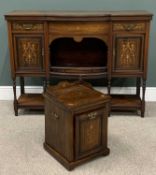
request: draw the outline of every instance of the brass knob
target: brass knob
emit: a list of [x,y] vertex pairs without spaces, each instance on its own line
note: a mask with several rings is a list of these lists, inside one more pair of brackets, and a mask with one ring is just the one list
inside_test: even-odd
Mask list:
[[53,119],[59,119],[59,116],[54,112],[52,112],[51,115]]
[[125,30],[129,31],[133,30],[133,28],[137,25],[133,24],[126,24],[128,25],[124,25]]
[[95,112],[90,113],[88,115],[89,119],[95,119],[97,115],[97,113]]
[[31,30],[33,28],[33,24],[23,24],[23,28],[26,30]]

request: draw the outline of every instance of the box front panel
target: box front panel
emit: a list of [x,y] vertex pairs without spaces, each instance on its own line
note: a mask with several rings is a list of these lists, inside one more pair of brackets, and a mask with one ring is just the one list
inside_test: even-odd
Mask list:
[[76,159],[79,159],[84,157],[90,154],[95,153],[103,149],[103,132],[106,132],[102,130],[104,130],[108,128],[103,128],[103,121],[106,121],[103,119],[107,116],[103,115],[105,114],[104,109],[99,109],[92,111],[76,116],[76,121],[75,119],[76,125],[76,147]]

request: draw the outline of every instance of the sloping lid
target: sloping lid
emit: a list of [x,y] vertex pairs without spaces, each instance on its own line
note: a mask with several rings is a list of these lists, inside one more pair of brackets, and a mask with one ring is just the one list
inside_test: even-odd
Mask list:
[[111,98],[109,96],[95,90],[89,85],[84,83],[77,83],[79,82],[73,83],[66,82],[62,82],[55,86],[49,86],[46,93],[50,95],[51,97],[57,99],[57,101],[61,102],[63,105],[70,109],[78,107],[85,105],[93,104],[93,103],[101,101],[102,103],[107,101]]

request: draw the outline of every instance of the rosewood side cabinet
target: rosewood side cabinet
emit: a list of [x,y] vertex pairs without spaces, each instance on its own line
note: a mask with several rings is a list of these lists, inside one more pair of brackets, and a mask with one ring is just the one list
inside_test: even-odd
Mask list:
[[[141,112],[141,116],[144,117],[145,107],[145,94],[147,74],[148,54],[149,43],[150,23],[152,18],[152,14],[146,11],[91,11],[14,11],[5,15],[5,19],[7,20],[11,67],[13,83],[14,97],[14,105],[15,115],[18,115],[18,108],[44,108],[43,98],[41,94],[29,94],[24,92],[24,77],[45,77],[45,88],[48,84],[50,77],[72,77],[81,79],[86,78],[106,78],[108,81],[108,94],[112,96],[111,105],[111,110],[138,110]],[[123,78],[136,78],[136,93],[132,95],[130,94],[111,94],[111,82],[112,78]],[[20,77],[21,94],[19,98],[16,97],[16,78]],[[142,87],[142,93],[140,90]]]

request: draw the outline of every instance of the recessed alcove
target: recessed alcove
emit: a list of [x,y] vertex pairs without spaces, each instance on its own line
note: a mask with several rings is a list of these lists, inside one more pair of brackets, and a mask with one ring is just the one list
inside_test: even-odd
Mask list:
[[54,73],[64,73],[69,74],[67,73],[74,74],[79,74],[92,73],[90,74],[97,73],[101,73],[101,72],[105,73],[107,70],[107,56],[108,48],[106,44],[100,39],[91,37],[77,38],[79,37],[74,38],[70,37],[61,37],[63,38],[58,38],[51,42],[50,47],[49,45],[50,51],[50,59],[51,71]]

